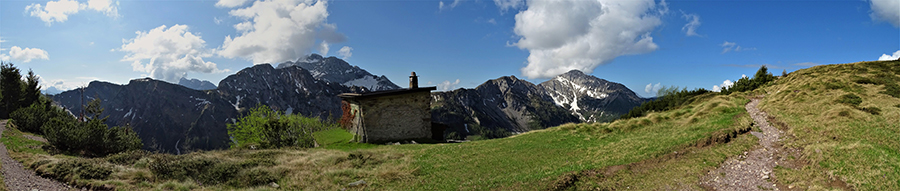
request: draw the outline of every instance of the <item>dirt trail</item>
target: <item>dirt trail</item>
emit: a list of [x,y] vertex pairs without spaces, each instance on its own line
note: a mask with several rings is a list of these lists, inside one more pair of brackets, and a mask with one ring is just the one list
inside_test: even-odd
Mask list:
[[781,131],[768,123],[766,113],[759,110],[757,106],[760,102],[760,98],[752,98],[745,108],[762,132],[750,132],[759,138],[760,146],[750,151],[738,156],[730,158],[723,163],[718,169],[709,172],[701,181],[701,185],[706,188],[710,188],[714,190],[779,190],[769,179],[773,176],[772,172],[778,161],[776,154],[779,148],[776,144],[780,139]]
[[[9,190],[14,191],[27,190],[25,191],[40,190],[47,191],[70,190],[71,188],[61,183],[38,176],[32,170],[25,169],[23,165],[9,156],[6,146],[0,142],[0,161],[2,161],[2,172],[5,184]],[[7,120],[2,120],[0,123],[0,137],[5,129]]]

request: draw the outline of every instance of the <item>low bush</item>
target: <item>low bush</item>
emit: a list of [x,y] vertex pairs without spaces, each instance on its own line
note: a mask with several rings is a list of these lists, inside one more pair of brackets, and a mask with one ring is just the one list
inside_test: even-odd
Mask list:
[[854,94],[850,93],[851,94],[846,94],[839,97],[835,102],[838,103],[846,104],[854,107],[858,107],[862,102],[862,98]]
[[886,84],[885,86],[885,90],[879,93],[881,93],[886,94],[896,98],[900,98],[900,85],[899,85],[895,83],[890,83],[892,84]]
[[236,187],[247,187],[263,185],[273,182],[277,182],[280,177],[278,174],[269,169],[258,167],[244,170],[239,173],[231,180],[229,184]]
[[113,154],[106,157],[104,158],[109,162],[114,164],[125,165],[132,165],[139,160],[143,158],[151,155],[151,153],[147,151],[143,150],[132,150],[130,151],[129,151]]
[[312,135],[313,132],[328,129],[339,128],[338,124],[321,120],[317,118],[307,117],[296,114],[289,115],[285,115],[278,111],[274,111],[264,104],[250,110],[249,114],[242,117],[235,123],[227,125],[228,133],[233,139],[232,148],[242,148],[251,145],[258,145],[263,148],[302,147],[307,148],[315,146],[315,140]]
[[193,154],[181,155],[156,154],[151,156],[152,160],[148,166],[149,170],[158,180],[174,180],[183,181],[189,179],[212,185],[225,184],[238,187],[243,187],[260,185],[275,182],[282,177],[281,175],[265,169],[275,164],[272,159],[253,159],[240,162],[223,160],[216,158]]
[[112,172],[112,168],[101,163],[91,159],[77,158],[71,158],[69,159],[65,159],[57,163],[50,171],[50,175],[70,182],[77,179],[106,179]]
[[866,107],[864,108],[858,108],[862,111],[869,113],[873,115],[880,115],[881,111],[881,109],[877,107]]
[[70,116],[65,110],[51,105],[49,98],[41,97],[39,100],[27,107],[21,108],[10,114],[10,117],[21,131],[37,134],[43,134],[41,128],[50,118]]
[[99,108],[100,103],[98,99],[94,99],[89,105],[87,109],[94,116],[85,122],[81,122],[70,116],[59,116],[52,118],[41,127],[44,136],[53,147],[63,152],[76,155],[95,157],[100,157],[120,152],[140,149],[143,145],[140,139],[134,131],[129,126],[121,127],[115,127],[109,128],[105,123],[106,118],[99,118],[102,109]]

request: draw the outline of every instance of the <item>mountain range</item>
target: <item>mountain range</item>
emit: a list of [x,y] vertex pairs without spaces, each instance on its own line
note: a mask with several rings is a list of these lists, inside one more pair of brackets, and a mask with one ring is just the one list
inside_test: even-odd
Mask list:
[[[261,104],[286,113],[295,113],[327,119],[340,118],[340,99],[336,95],[349,92],[359,93],[401,88],[383,76],[377,76],[336,57],[323,57],[313,53],[305,58],[278,64],[276,68],[269,64],[258,64],[241,70],[223,79],[214,87],[200,80],[181,79],[179,84],[146,78],[133,80],[124,85],[95,81],[83,89],[66,91],[53,96],[53,100],[77,114],[81,112],[83,103],[92,99],[101,99],[108,126],[131,125],[143,140],[145,149],[171,153],[227,148],[229,144],[226,125],[232,123],[249,109]],[[469,129],[469,125],[478,125],[488,129],[503,129],[510,132],[522,132],[549,127],[571,122],[600,122],[615,118],[647,100],[639,97],[623,85],[605,80],[576,71],[572,71],[537,85],[510,75],[490,80],[472,89],[459,89],[451,91],[433,92],[432,121],[451,126],[446,133],[453,132],[460,135],[475,134]]]

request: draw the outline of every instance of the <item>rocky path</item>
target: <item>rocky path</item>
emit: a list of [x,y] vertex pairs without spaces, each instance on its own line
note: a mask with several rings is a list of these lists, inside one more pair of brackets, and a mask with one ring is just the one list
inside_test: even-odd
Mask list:
[[780,136],[782,132],[768,123],[766,113],[759,110],[757,106],[760,102],[760,98],[754,98],[744,107],[757,125],[763,132],[750,132],[759,138],[760,146],[748,152],[745,152],[741,155],[728,159],[717,169],[709,172],[701,181],[701,185],[706,188],[711,188],[715,190],[778,190],[775,185],[768,179],[772,177],[773,168],[777,165],[776,154],[779,148],[776,144],[779,140]]
[[[32,170],[25,169],[23,165],[9,156],[6,146],[0,142],[0,161],[2,161],[2,174],[7,188],[12,191],[21,191],[19,190],[32,191],[37,190],[46,191],[69,190],[70,188],[64,184],[38,176]],[[6,126],[7,120],[2,120],[0,123],[0,137]]]

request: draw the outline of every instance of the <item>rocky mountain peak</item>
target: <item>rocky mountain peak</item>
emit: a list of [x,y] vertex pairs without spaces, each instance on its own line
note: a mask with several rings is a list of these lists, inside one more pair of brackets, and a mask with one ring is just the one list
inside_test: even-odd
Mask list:
[[603,121],[607,118],[613,118],[626,112],[635,106],[639,105],[645,100],[639,97],[632,91],[623,85],[618,83],[612,82],[590,75],[588,75],[578,70],[573,70],[560,75],[538,85],[544,89],[557,105],[566,107],[575,115],[584,121]]
[[309,71],[313,77],[322,80],[341,84],[347,86],[356,86],[363,87],[375,91],[397,89],[401,88],[383,76],[376,76],[357,66],[354,66],[341,59],[334,57],[323,58],[323,56],[316,54],[311,54],[304,59],[300,59],[294,62],[290,61],[278,64],[277,69],[293,66],[298,66]]

